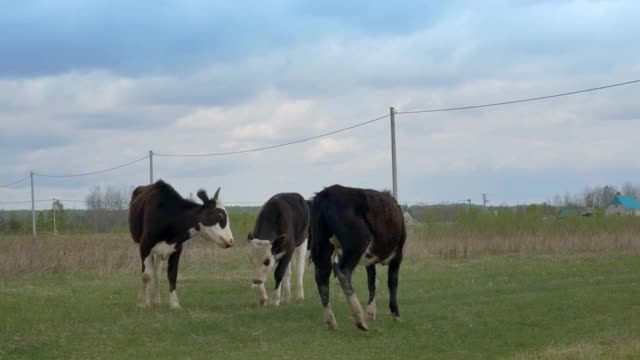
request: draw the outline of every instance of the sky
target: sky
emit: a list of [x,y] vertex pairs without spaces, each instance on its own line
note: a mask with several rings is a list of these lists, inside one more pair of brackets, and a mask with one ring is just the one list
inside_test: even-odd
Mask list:
[[[6,3],[0,15],[0,186],[34,173],[52,175],[85,173],[111,168],[142,158],[152,150],[158,154],[210,154],[263,147],[303,139],[388,115],[391,105],[399,112],[482,104],[555,94],[640,79],[640,3],[636,1],[408,1],[272,1],[256,2],[202,1],[25,1]],[[480,204],[484,192],[493,205],[545,202],[557,194],[581,192],[586,186],[640,182],[640,162],[636,148],[640,141],[640,83],[606,90],[508,106],[448,112],[396,115],[398,197],[401,203],[424,202],[429,203],[467,200]],[[307,197],[332,184],[378,189],[392,188],[390,120],[385,118],[357,128],[303,143],[251,153],[208,157],[153,157],[154,176],[170,183],[185,197],[203,187],[212,193],[220,186],[224,203],[262,203],[278,192],[298,192]],[[130,187],[149,183],[149,159],[96,175],[63,178],[35,176],[35,199],[83,200],[93,186]],[[0,189],[0,202],[30,200],[29,180]],[[0,204],[5,209],[30,208],[26,204]]]

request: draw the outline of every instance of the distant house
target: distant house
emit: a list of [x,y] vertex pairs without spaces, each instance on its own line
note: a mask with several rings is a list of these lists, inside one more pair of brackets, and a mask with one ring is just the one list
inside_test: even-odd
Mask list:
[[618,193],[610,203],[605,210],[605,215],[631,215],[640,216],[640,203],[632,196],[624,196]]
[[579,215],[577,209],[570,209],[564,208],[566,209],[562,209],[559,214],[559,217],[566,217]]

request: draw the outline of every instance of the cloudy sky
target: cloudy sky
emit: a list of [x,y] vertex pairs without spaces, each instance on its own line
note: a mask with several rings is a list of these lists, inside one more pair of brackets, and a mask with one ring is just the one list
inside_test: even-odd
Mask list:
[[[636,1],[449,1],[425,6],[426,1],[267,1],[263,2],[197,1],[54,1],[26,0],[3,5],[0,24],[0,184],[12,182],[33,172],[53,175],[92,172],[134,161],[153,151],[162,154],[197,154],[227,152],[274,145],[324,133],[389,114],[389,106],[405,111],[480,104],[547,95],[640,79],[640,4]],[[543,202],[564,191],[578,192],[588,185],[640,183],[640,159],[636,154],[640,138],[640,83],[596,92],[509,106],[462,111],[396,116],[400,202],[433,202],[469,199],[478,204],[485,192],[493,204]],[[209,157],[154,157],[154,175],[173,184],[184,196],[202,187],[212,192],[220,185],[225,202],[261,202],[277,192],[294,191],[309,196],[332,183],[380,189],[392,188],[389,118],[329,137],[255,153]],[[93,185],[131,186],[149,182],[148,160],[98,175],[68,178],[35,177],[36,198],[83,199]],[[25,181],[0,190],[0,202],[29,200],[29,182]],[[3,208],[27,208],[28,204],[4,204]]]

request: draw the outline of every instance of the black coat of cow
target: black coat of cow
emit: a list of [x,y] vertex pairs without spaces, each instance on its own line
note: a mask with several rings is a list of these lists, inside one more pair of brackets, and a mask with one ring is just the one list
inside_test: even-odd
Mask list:
[[170,286],[170,304],[172,308],[178,308],[179,304],[176,292],[176,284],[179,260],[182,249],[183,243],[193,237],[200,236],[208,240],[214,241],[218,246],[225,248],[232,246],[233,240],[227,213],[219,199],[219,187],[213,198],[209,198],[204,190],[197,191],[198,196],[204,204],[199,204],[181,197],[173,187],[164,181],[160,180],[152,184],[144,186],[139,186],[133,191],[129,212],[129,229],[134,242],[138,244],[142,263],[142,286],[138,299],[138,306],[145,307],[149,305],[148,284],[153,277],[155,288],[155,302],[160,303],[158,284],[161,265],[162,260],[168,258],[168,278]]
[[367,309],[367,319],[374,320],[376,315],[375,293],[376,287],[376,273],[375,264],[389,265],[388,276],[388,285],[390,293],[390,310],[394,319],[398,319],[400,314],[397,302],[398,277],[406,235],[402,212],[398,204],[390,194],[373,190],[346,187],[338,185],[333,185],[316,194],[313,200],[311,210],[312,217],[311,226],[311,256],[316,268],[315,278],[324,309],[324,319],[330,328],[335,328],[337,324],[329,303],[329,281],[332,270],[336,275],[345,294],[349,300],[357,326],[363,330],[367,330],[367,324],[360,304],[351,284],[351,276],[355,267],[360,263],[365,266],[368,274],[369,302]]
[[302,280],[306,252],[307,248],[306,244],[310,219],[308,202],[298,193],[279,193],[270,198],[263,206],[257,218],[253,231],[248,234],[248,239],[251,244],[250,255],[254,268],[252,284],[258,289],[259,302],[264,305],[267,301],[267,297],[264,283],[270,270],[274,268],[275,290],[272,299],[272,304],[279,305],[281,287],[284,279],[285,301],[290,299],[290,288],[291,260],[295,257],[297,274],[298,300],[304,297]]

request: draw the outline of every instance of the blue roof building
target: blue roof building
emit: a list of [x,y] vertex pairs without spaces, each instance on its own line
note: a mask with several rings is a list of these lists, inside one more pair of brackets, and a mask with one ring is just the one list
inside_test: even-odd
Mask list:
[[618,193],[613,199],[605,210],[605,215],[633,215],[640,216],[640,203],[632,196],[623,196]]

